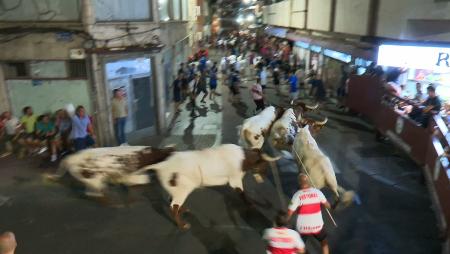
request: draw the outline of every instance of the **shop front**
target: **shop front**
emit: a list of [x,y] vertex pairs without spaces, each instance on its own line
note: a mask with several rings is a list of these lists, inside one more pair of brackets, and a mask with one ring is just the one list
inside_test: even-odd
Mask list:
[[416,92],[416,83],[421,83],[424,95],[426,92],[426,87],[431,84],[435,87],[438,95],[444,101],[450,100],[450,44],[446,47],[441,47],[418,45],[406,45],[384,44],[379,47],[378,58],[378,65],[383,66],[385,71],[389,71],[393,68],[402,68],[403,74],[398,78],[398,83],[404,85],[403,96],[408,97],[413,97]]
[[448,152],[450,148],[450,138],[448,126],[443,117],[441,112],[430,117],[426,126],[420,124],[409,117],[408,113],[404,109],[408,106],[418,106],[407,97],[415,94],[416,83],[421,83],[425,93],[426,86],[433,85],[442,101],[448,101],[450,95],[449,90],[450,84],[449,80],[450,70],[450,47],[419,45],[412,45],[384,44],[379,47],[377,64],[383,67],[387,75],[394,69],[400,70],[401,75],[398,79],[393,81],[405,86],[402,96],[396,96],[383,89],[385,83],[380,76],[372,75],[353,76],[350,80],[347,105],[351,110],[362,114],[374,124],[375,129],[389,139],[390,143],[394,144],[411,157],[414,161],[423,166],[423,172],[433,200],[434,206],[440,225],[440,229],[449,240],[448,232],[450,223],[450,194],[449,190],[450,182],[450,164]]

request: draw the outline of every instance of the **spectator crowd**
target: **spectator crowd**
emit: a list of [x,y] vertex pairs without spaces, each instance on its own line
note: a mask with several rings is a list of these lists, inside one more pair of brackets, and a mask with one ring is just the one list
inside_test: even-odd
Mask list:
[[17,152],[19,159],[27,156],[48,155],[51,162],[55,162],[61,157],[68,153],[88,148],[95,144],[95,137],[91,121],[91,117],[87,115],[84,107],[80,105],[74,111],[73,106],[64,109],[60,109],[53,113],[45,113],[37,116],[30,105],[23,108],[20,118],[16,117],[9,111],[3,112],[0,116],[0,157],[5,157]]

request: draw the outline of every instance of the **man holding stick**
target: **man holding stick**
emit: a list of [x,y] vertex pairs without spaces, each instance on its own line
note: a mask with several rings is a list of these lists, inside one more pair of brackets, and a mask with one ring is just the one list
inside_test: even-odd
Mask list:
[[321,191],[310,186],[308,176],[304,174],[299,174],[299,180],[300,190],[295,193],[289,205],[288,214],[289,220],[294,213],[294,212],[298,211],[297,226],[297,230],[305,241],[305,242],[311,237],[316,238],[321,244],[323,254],[329,254],[329,247],[326,239],[327,235],[323,226],[324,224],[321,211],[322,204],[325,208],[330,209],[330,205]]

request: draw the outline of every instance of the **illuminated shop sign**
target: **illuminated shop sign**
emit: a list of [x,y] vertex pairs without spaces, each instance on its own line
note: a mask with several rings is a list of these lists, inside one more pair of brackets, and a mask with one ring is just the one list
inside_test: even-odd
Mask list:
[[329,56],[327,57],[333,58],[346,63],[350,63],[352,58],[351,55],[346,54],[341,52],[336,51],[327,49],[324,50],[324,55]]
[[320,53],[322,49],[320,46],[311,45],[310,48],[311,51],[318,53]]
[[296,41],[295,44],[296,47],[299,47],[307,49],[310,47],[310,44],[305,42],[300,41]]
[[378,58],[377,65],[396,67],[402,67],[418,69],[432,70],[438,72],[450,72],[450,48],[432,47],[409,46],[393,45],[380,45],[378,52]]

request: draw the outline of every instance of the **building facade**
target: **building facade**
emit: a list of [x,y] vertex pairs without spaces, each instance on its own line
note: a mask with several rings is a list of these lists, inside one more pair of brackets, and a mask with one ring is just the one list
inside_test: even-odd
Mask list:
[[114,145],[114,138],[110,103],[113,89],[121,87],[126,91],[128,103],[129,113],[126,130],[130,138],[155,135],[165,130],[173,113],[171,109],[171,84],[179,64],[187,59],[195,42],[196,21],[198,9],[196,0],[162,0],[158,1],[144,0],[129,1],[125,0],[52,0],[50,1],[30,1],[9,1],[10,6],[1,5],[0,24],[0,111],[9,110],[19,117],[24,106],[32,106],[37,114],[52,112],[69,104],[84,105],[93,119],[97,132],[98,141],[102,145]]

